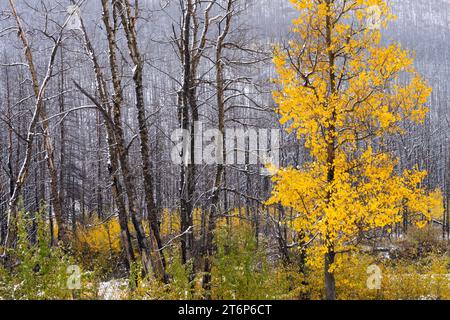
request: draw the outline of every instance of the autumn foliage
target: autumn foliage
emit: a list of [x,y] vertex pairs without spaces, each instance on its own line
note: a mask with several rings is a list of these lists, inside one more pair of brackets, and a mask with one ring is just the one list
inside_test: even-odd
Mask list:
[[[322,264],[328,260],[326,276],[331,274],[331,283],[335,254],[352,250],[369,234],[381,229],[389,230],[400,221],[407,210],[417,225],[422,226],[430,219],[429,209],[436,205],[436,199],[420,186],[427,173],[413,168],[402,172],[398,170],[396,156],[390,152],[386,143],[388,136],[405,134],[402,125],[406,122],[422,123],[428,110],[425,104],[432,90],[415,70],[411,53],[394,43],[387,46],[381,44],[381,30],[367,25],[375,5],[379,12],[379,26],[385,26],[393,18],[386,0],[362,0],[344,1],[322,0],[292,0],[299,14],[299,18],[293,21],[293,38],[287,45],[276,47],[274,61],[278,75],[276,82],[280,88],[274,94],[281,122],[297,133],[299,138],[304,139],[312,160],[299,168],[287,168],[280,170],[274,179],[276,186],[269,204],[279,203],[296,211],[295,228],[304,234],[304,242],[309,244],[309,264]],[[328,298],[335,298],[333,291]]]

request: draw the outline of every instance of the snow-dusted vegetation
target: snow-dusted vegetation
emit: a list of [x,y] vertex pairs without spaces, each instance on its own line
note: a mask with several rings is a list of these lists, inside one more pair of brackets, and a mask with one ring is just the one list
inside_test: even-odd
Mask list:
[[46,0],[26,1],[1,0],[0,10],[0,299],[422,299],[450,299],[450,222],[450,0],[442,0],[102,0]]

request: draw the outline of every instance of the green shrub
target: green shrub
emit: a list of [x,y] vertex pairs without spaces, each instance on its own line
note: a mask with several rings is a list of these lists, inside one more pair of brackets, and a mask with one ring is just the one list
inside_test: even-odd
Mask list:
[[[93,294],[87,285],[78,290],[69,290],[67,283],[71,274],[68,273],[68,267],[76,264],[73,258],[66,254],[59,248],[49,246],[48,226],[46,224],[44,218],[45,208],[43,205],[39,211],[33,217],[23,209],[19,210],[17,220],[18,232],[18,236],[16,248],[7,251],[11,265],[7,267],[0,266],[0,298],[5,299],[30,299],[34,300],[43,299],[68,299],[79,298]],[[37,226],[36,243],[30,243],[29,230],[34,221]]]

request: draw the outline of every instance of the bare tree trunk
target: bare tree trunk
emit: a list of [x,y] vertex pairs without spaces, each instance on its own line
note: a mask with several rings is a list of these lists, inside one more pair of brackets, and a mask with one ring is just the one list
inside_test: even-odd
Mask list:
[[136,108],[138,112],[138,117],[140,144],[140,150],[143,169],[144,193],[149,224],[151,233],[155,240],[156,244],[156,250],[154,250],[152,261],[154,261],[153,269],[156,277],[167,281],[166,270],[166,263],[163,251],[163,248],[158,221],[158,212],[154,200],[153,179],[151,171],[149,141],[149,134],[147,124],[147,119],[145,109],[143,79],[143,72],[144,64],[139,49],[137,38],[136,23],[139,10],[137,2],[134,4],[135,16],[132,15],[129,1],[125,0],[122,4],[120,1],[114,2],[118,7],[117,11],[121,13],[122,23],[124,27],[130,55],[134,65],[134,69],[133,80],[135,85],[136,103]]
[[[193,269],[190,275],[190,281],[194,278],[199,260],[199,254],[195,252],[197,248],[194,248],[194,235],[192,231],[193,225],[193,214],[196,188],[195,184],[196,180],[196,167],[195,160],[196,156],[195,143],[195,125],[199,118],[197,90],[199,84],[198,77],[198,68],[204,52],[207,41],[206,39],[211,22],[209,18],[209,14],[216,1],[210,1],[203,12],[203,29],[199,31],[199,16],[198,11],[201,5],[200,0],[188,0],[180,4],[183,13],[180,37],[176,36],[178,49],[183,71],[183,76],[179,96],[179,107],[178,118],[180,126],[183,130],[190,133],[190,143],[183,148],[182,155],[183,162],[189,154],[188,163],[183,163],[180,172],[180,206],[181,226],[180,230],[183,235],[181,239],[182,263],[185,264],[194,258]],[[184,153],[189,151],[188,155]]]
[[150,268],[154,263],[150,254],[150,248],[149,243],[145,234],[142,222],[142,214],[138,211],[137,199],[134,190],[134,180],[131,174],[128,158],[127,150],[124,137],[124,133],[122,125],[122,120],[121,109],[123,101],[123,94],[116,54],[116,37],[119,25],[117,7],[113,5],[112,12],[112,26],[110,20],[110,10],[108,0],[102,0],[103,15],[102,16],[103,23],[106,30],[109,52],[109,59],[114,95],[112,106],[112,116],[114,123],[113,127],[117,152],[123,178],[124,185],[128,200],[128,204],[132,222],[135,229],[144,270],[146,274],[150,273]]
[[221,191],[225,168],[224,163],[226,159],[225,136],[225,95],[224,66],[223,57],[224,41],[227,36],[231,26],[232,16],[232,7],[234,0],[228,0],[224,29],[219,35],[216,45],[215,68],[216,66],[216,92],[218,112],[218,129],[222,136],[222,141],[218,142],[219,150],[216,150],[216,156],[221,154],[217,160],[215,180],[212,191],[210,213],[208,221],[208,225],[206,239],[206,250],[204,266],[203,288],[206,290],[206,299],[211,299],[211,276],[212,264],[211,260],[215,252],[214,245],[214,232],[216,228],[216,221],[218,217],[220,205],[220,192]]
[[104,215],[103,214],[103,191],[101,186],[102,180],[102,164],[101,166],[102,161],[101,150],[100,152],[102,145],[102,133],[100,121],[100,117],[101,115],[99,111],[97,111],[96,116],[96,124],[97,128],[96,132],[97,136],[97,172],[97,183],[98,183],[96,192],[97,198],[97,208],[96,206],[97,213],[99,220],[103,219]]
[[64,214],[66,215],[63,219],[67,219],[67,214],[63,212],[65,212],[64,207],[66,194],[65,183],[66,151],[66,134],[65,121],[66,115],[64,114],[65,110],[65,106],[64,83],[65,79],[64,70],[64,57],[62,49],[60,52],[60,61],[61,65],[60,68],[59,87],[58,85],[59,93],[59,98],[58,100],[59,104],[60,120],[59,124],[60,146],[60,161],[59,184],[59,195],[61,210],[62,210],[61,215]]
[[33,56],[24,30],[13,0],[8,0],[19,31],[18,35],[23,45],[25,52],[25,57],[27,61],[32,80],[33,90],[35,97],[35,106],[32,118],[28,129],[25,156],[17,178],[12,196],[10,198],[8,208],[8,230],[6,238],[6,247],[12,247],[15,242],[17,234],[17,228],[16,224],[17,216],[17,206],[20,194],[28,176],[30,163],[32,156],[32,152],[36,126],[39,118],[41,118],[44,131],[44,144],[47,154],[47,163],[49,168],[51,179],[51,192],[55,210],[55,217],[59,226],[59,236],[61,240],[67,241],[67,229],[65,223],[62,219],[62,214],[59,200],[59,195],[57,187],[57,173],[54,165],[53,148],[48,133],[48,121],[45,110],[44,100],[46,89],[51,78],[54,64],[57,52],[62,40],[62,30],[53,47],[47,67],[46,74],[40,85],[39,83],[36,69],[34,65]]
[[[192,81],[192,62],[190,46],[191,40],[191,20],[194,13],[194,8],[192,0],[187,0],[184,5],[183,10],[183,25],[181,45],[181,52],[183,61],[183,82],[181,94],[180,119],[181,128],[186,131],[190,130],[189,104],[190,100],[190,92],[193,86]],[[190,182],[192,170],[191,164],[182,163],[181,169],[180,186],[180,201],[181,229],[180,231],[183,235],[181,239],[182,263],[186,264],[191,258],[193,243],[193,233],[188,231],[192,226],[192,219],[191,194],[192,190]],[[183,148],[182,155],[183,162],[186,156],[185,152],[193,153],[193,150],[184,150],[188,148]]]
[[[7,164],[9,179],[9,191],[8,196],[11,197],[13,196],[15,185],[15,173],[13,167],[13,128],[11,123],[8,129],[8,153]],[[9,71],[7,67],[5,71],[6,75],[6,87],[7,111],[8,121],[12,120],[11,104],[10,93],[10,84]],[[2,209],[2,214],[0,218],[2,223],[0,233],[1,244],[3,244],[6,239],[6,231],[8,226],[5,220],[4,213]]]
[[101,102],[98,102],[95,98],[85,91],[75,82],[76,87],[96,105],[98,110],[102,115],[104,119],[104,123],[106,130],[106,136],[108,148],[108,170],[111,181],[111,185],[112,197],[116,203],[118,208],[119,223],[121,231],[120,235],[122,247],[125,253],[128,270],[135,259],[128,223],[128,217],[124,199],[123,198],[124,193],[118,176],[120,169],[118,158],[118,152],[116,148],[117,144],[113,127],[114,123],[111,116],[111,107],[109,104],[109,98],[105,80],[90,40],[88,36],[81,18],[81,26],[83,34],[85,49],[93,65],[96,83],[96,89]]
[[108,169],[112,182],[112,186],[111,186],[113,198],[117,205],[119,212],[118,216],[120,228],[121,230],[120,235],[122,247],[125,252],[126,260],[128,271],[135,259],[134,252],[131,240],[131,237],[128,225],[128,220],[125,203],[124,203],[122,186],[120,185],[118,174],[120,169],[119,166],[119,162],[116,155],[116,151],[114,147],[115,143],[113,131],[111,124],[107,121],[104,122],[107,129],[108,156],[109,154],[108,163]]

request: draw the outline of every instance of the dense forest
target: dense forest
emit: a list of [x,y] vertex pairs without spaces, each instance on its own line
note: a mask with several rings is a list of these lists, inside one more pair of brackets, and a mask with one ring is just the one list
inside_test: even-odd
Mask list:
[[450,2],[446,0],[64,0],[2,1],[0,10],[0,299],[280,299],[284,300],[351,299],[450,299],[450,84]]

